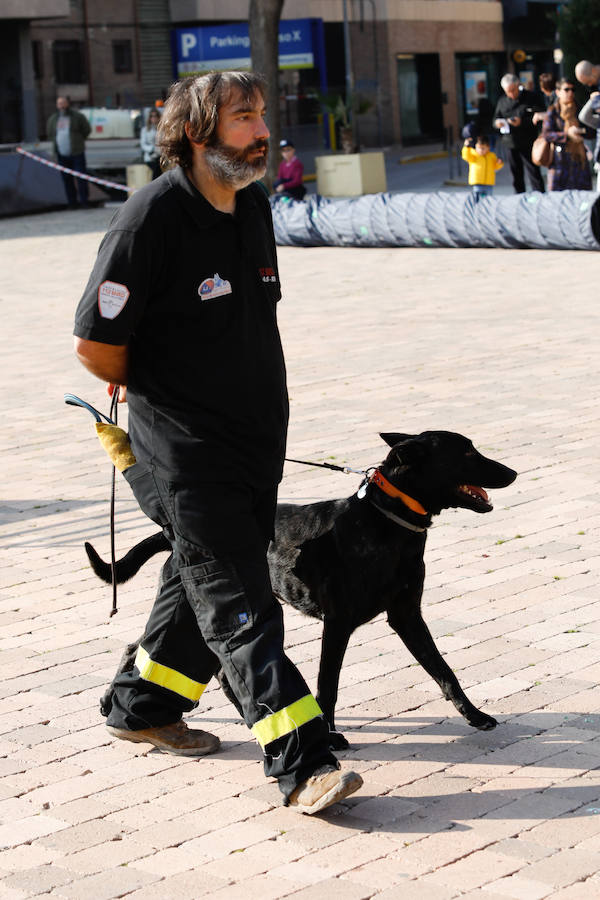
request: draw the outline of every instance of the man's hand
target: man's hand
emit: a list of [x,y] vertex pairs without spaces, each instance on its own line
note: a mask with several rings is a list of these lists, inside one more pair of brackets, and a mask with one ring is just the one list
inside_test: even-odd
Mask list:
[[[127,402],[127,387],[119,384],[119,390],[118,403],[123,403]],[[110,382],[107,386],[107,390],[108,396],[112,398],[116,385]]]
[[515,116],[513,117],[512,117],[507,120],[511,126],[516,127],[520,126],[521,124],[521,119],[519,116]]

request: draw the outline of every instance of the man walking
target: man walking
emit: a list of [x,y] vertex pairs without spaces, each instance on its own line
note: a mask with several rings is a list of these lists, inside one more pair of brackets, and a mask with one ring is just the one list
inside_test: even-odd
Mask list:
[[524,173],[526,171],[533,190],[544,192],[545,188],[540,168],[531,161],[531,151],[537,132],[532,120],[535,112],[543,110],[543,104],[537,102],[535,95],[521,87],[517,77],[509,73],[504,75],[500,82],[505,95],[499,99],[494,114],[494,128],[500,131],[502,142],[506,151],[516,193],[524,193],[526,189]]
[[[91,127],[87,118],[81,113],[71,108],[69,99],[64,96],[59,96],[56,101],[57,112],[50,116],[47,125],[48,138],[52,141],[54,154],[61,165],[81,173],[86,174],[85,141],[91,131]],[[74,208],[77,204],[77,193],[79,197],[80,205],[84,208],[88,206],[88,183],[85,179],[77,178],[77,190],[74,183],[74,177],[67,173],[62,173],[69,207]]]
[[288,414],[285,368],[276,319],[276,306],[281,296],[270,208],[263,190],[253,183],[266,173],[269,133],[264,120],[264,85],[257,75],[226,71],[183,80],[173,86],[160,121],[158,143],[170,170],[134,194],[117,215],[101,245],[98,258],[75,317],[76,352],[85,367],[112,385],[127,386],[130,436],[136,462],[124,472],[142,509],[163,528],[173,551],[162,572],[158,593],[132,670],[116,678],[107,728],[118,739],[150,743],[162,750],[181,755],[203,755],[219,749],[217,736],[188,728],[180,717],[197,703],[209,679],[222,668],[247,723],[263,749],[265,774],[277,778],[286,804],[311,815],[356,791],[363,782],[358,774],[342,771],[328,748],[328,726],[299,672],[283,652],[283,613],[272,593],[265,551],[273,534],[277,489],[282,473]]

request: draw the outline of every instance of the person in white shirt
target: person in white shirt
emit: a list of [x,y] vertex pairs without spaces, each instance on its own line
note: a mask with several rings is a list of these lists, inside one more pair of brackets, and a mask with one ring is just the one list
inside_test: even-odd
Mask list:
[[160,119],[160,115],[157,109],[150,110],[147,120],[146,125],[142,127],[140,137],[140,145],[144,162],[151,169],[153,179],[157,178],[161,173],[160,162],[160,154],[156,144],[157,130]]

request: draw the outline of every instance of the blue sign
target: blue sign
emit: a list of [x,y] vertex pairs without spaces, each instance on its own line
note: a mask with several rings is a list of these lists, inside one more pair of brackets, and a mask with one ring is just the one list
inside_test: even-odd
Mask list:
[[[224,25],[175,29],[176,69],[178,77],[200,74],[209,70],[251,69],[249,28],[245,23],[233,23],[228,25]],[[280,20],[279,29],[279,69],[313,68],[315,64],[312,27],[314,20],[308,19]]]

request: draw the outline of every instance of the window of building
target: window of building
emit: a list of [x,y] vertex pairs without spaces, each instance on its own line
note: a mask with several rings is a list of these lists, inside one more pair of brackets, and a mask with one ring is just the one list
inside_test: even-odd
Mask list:
[[82,42],[75,40],[58,40],[53,42],[53,53],[54,75],[56,83],[63,84],[81,84],[87,81],[84,46]]
[[115,73],[132,73],[133,67],[132,42],[129,40],[112,40],[113,68]]

